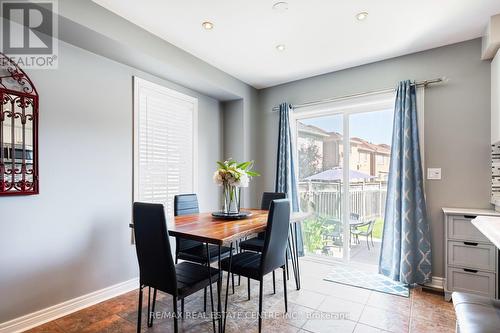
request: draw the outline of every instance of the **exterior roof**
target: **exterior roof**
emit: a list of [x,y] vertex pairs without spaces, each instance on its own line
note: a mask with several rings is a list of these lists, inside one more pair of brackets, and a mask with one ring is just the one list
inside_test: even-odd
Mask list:
[[329,133],[323,130],[318,127],[311,125],[307,125],[300,122],[298,122],[298,131],[304,133],[315,135],[322,137],[329,137]]
[[[324,138],[325,141],[340,141],[343,139],[343,135],[337,132],[327,132],[316,126],[303,124],[305,123],[298,122],[298,131],[302,133],[306,133],[310,135],[315,135]],[[358,146],[361,150],[378,153],[379,154],[390,155],[391,149],[390,145],[384,144],[374,144],[364,139],[357,137],[353,137],[350,139],[350,143]]]
[[391,150],[390,151],[390,147],[386,144],[374,144],[364,139],[356,137],[352,137],[354,138],[351,138],[351,143],[355,143],[363,150],[364,150],[381,154],[385,154],[389,155]]
[[[335,168],[323,171],[317,174],[305,178],[305,180],[318,181],[339,181],[343,179],[343,167],[335,167]],[[349,179],[353,180],[354,179],[367,179],[376,178],[376,177],[354,170],[349,170]]]

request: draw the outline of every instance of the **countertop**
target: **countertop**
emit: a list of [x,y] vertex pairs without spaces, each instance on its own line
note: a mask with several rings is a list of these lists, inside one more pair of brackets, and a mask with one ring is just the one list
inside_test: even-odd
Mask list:
[[452,215],[481,215],[492,216],[496,216],[500,217],[500,212],[498,212],[492,209],[482,209],[460,208],[452,208],[444,207],[442,209],[445,214]]
[[488,216],[479,216],[471,221],[474,226],[485,236],[498,248],[500,249],[500,217]]

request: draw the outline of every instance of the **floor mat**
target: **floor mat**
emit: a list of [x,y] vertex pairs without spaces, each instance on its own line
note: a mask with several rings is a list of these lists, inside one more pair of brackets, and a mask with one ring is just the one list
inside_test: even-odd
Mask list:
[[390,279],[380,274],[366,272],[344,264],[335,264],[333,269],[324,280],[348,285],[381,292],[405,297],[409,297],[409,290],[407,285]]

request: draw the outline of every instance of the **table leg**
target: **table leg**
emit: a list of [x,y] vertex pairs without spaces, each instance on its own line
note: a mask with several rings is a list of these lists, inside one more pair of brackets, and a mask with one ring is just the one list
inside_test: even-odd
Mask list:
[[292,263],[293,269],[296,285],[296,289],[298,290],[300,289],[300,285],[298,267],[298,263],[299,257],[298,259],[297,243],[296,234],[294,234],[294,229],[290,223],[291,245],[290,243],[292,255]]
[[214,306],[213,297],[212,284],[210,258],[209,246],[207,242],[206,244],[207,258],[207,263],[209,278],[210,300],[211,298],[211,314],[213,326],[213,330],[215,333],[216,327],[214,313]]
[[[223,322],[223,327],[222,331],[225,332],[226,323],[227,315],[228,298],[229,288],[229,281],[231,273],[231,268],[233,252],[233,243],[231,242],[230,248],[229,263],[227,275],[226,293],[225,297],[224,314],[223,312],[224,317]],[[234,278],[233,281],[234,282]],[[234,283],[233,284],[234,287]]]
[[218,245],[218,266],[219,272],[217,284],[218,284],[217,292],[218,300],[218,304],[217,308],[218,312],[218,321],[219,325],[218,330],[219,333],[222,333],[222,317],[221,312],[222,314],[221,294],[222,279],[221,260],[221,245]]
[[294,223],[295,239],[295,243],[296,261],[297,282],[298,282],[297,290],[300,290],[301,286],[300,273],[299,254],[298,247],[298,232],[297,223]]
[[292,247],[293,242],[291,234],[292,234],[291,230],[290,228],[290,233],[288,237],[287,248],[287,253],[290,253],[290,257],[292,266],[292,270],[294,275],[294,277],[296,277],[296,273],[295,256],[294,250],[293,252]]

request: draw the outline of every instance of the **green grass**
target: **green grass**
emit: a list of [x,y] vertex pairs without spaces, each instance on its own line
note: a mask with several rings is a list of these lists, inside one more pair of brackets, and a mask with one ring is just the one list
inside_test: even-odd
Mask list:
[[[383,225],[384,223],[383,219],[380,218],[376,220],[373,231],[373,238],[380,239],[382,238],[383,229]],[[369,226],[367,226],[358,228],[360,230],[366,231],[368,227]]]

